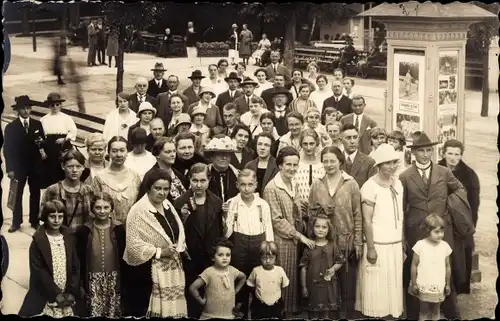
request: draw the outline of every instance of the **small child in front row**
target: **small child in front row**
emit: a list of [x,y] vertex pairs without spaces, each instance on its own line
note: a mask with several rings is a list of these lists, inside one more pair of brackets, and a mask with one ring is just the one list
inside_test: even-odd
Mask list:
[[283,268],[275,265],[278,251],[276,243],[271,241],[263,241],[260,247],[260,252],[262,265],[254,268],[247,280],[247,285],[255,289],[251,305],[251,315],[252,319],[282,318],[284,303],[282,297],[282,289],[289,285],[289,280]]
[[417,242],[413,248],[413,256],[411,268],[411,280],[409,288],[409,292],[420,300],[420,309],[419,320],[440,320],[440,305],[451,292],[450,283],[451,276],[450,257],[452,250],[448,243],[443,240],[445,224],[444,220],[439,216],[435,214],[428,215],[422,225],[422,229],[426,232],[427,237]]
[[[190,293],[204,308],[199,320],[204,320],[213,318],[230,319],[234,319],[237,311],[235,308],[235,296],[241,289],[245,283],[246,277],[242,272],[230,265],[231,257],[232,243],[228,240],[224,239],[220,239],[215,242],[213,249],[213,258],[214,264],[210,267],[204,270],[188,289]],[[201,298],[198,289],[205,286],[205,298]]]
[[308,300],[307,308],[310,319],[338,319],[337,312],[340,306],[341,298],[336,273],[341,267],[345,260],[343,254],[337,247],[333,233],[333,227],[327,215],[321,210],[317,215],[313,217],[311,224],[312,230],[312,238],[315,242],[314,249],[306,248],[300,261],[299,266],[301,267],[300,276],[303,297]]

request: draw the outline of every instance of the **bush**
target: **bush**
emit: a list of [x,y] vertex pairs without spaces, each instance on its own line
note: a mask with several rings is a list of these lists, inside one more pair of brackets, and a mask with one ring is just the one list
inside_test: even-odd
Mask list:
[[198,52],[198,56],[201,57],[219,57],[224,56],[224,57],[228,56],[229,48],[229,44],[228,44],[224,42],[205,42],[201,43],[197,43],[196,45]]

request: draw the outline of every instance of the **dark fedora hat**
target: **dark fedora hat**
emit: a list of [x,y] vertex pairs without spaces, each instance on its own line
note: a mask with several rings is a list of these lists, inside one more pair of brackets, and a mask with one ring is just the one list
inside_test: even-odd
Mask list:
[[259,86],[257,85],[259,84],[251,79],[252,78],[247,77],[238,85],[241,87],[243,87],[247,85],[251,85],[255,87]]
[[54,103],[61,103],[65,101],[66,100],[62,99],[60,94],[56,92],[52,92],[48,94],[47,98],[44,103],[46,105],[50,105]]
[[425,147],[433,146],[438,144],[438,142],[432,142],[428,136],[423,132],[421,132],[420,136],[414,141],[412,145],[408,146],[409,148],[414,149],[418,148]]
[[20,108],[31,107],[36,105],[36,102],[32,101],[28,95],[24,95],[16,97],[15,98],[15,104],[10,106],[15,110],[20,109]]
[[201,71],[199,70],[194,70],[191,75],[191,76],[187,77],[192,80],[193,79],[203,79],[207,77],[203,76]]
[[150,70],[153,71],[158,71],[163,72],[168,70],[166,68],[165,70],[163,63],[157,62],[154,67],[154,68]]
[[272,97],[274,97],[278,95],[284,95],[288,96],[289,92],[286,88],[282,87],[277,87],[271,92]]
[[226,82],[230,80],[238,80],[240,82],[242,81],[240,77],[238,76],[236,72],[231,72],[229,75],[229,76],[224,79]]

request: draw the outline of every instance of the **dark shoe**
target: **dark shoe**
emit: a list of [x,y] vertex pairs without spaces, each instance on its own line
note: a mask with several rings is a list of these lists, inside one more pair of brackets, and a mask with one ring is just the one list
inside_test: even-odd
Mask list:
[[100,64],[102,65],[106,65],[108,64],[104,62],[102,63]]
[[19,230],[20,228],[20,226],[17,226],[13,225],[9,228],[8,232],[11,233],[13,233]]

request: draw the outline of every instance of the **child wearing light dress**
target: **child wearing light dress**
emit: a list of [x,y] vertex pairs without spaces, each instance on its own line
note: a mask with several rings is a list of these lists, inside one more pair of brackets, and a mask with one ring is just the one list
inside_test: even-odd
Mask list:
[[[213,258],[214,264],[210,267],[204,270],[188,289],[190,293],[204,308],[199,320],[205,320],[214,318],[227,319],[232,319],[240,315],[235,306],[235,296],[241,289],[245,283],[246,277],[242,272],[230,265],[231,257],[232,243],[225,239],[216,240],[213,250]],[[201,287],[205,287],[205,297],[200,297],[199,290]]]
[[252,299],[251,307],[251,315],[252,319],[258,319],[281,318],[283,313],[284,305],[282,297],[282,290],[289,285],[289,280],[283,268],[275,265],[277,255],[278,251],[276,243],[271,241],[263,241],[260,247],[260,252],[262,265],[254,268],[247,280],[247,285],[255,289]]
[[443,240],[445,224],[444,220],[439,216],[435,214],[431,214],[423,221],[422,228],[426,233],[427,237],[417,242],[413,248],[414,253],[411,268],[411,279],[409,289],[410,294],[416,296],[420,302],[420,309],[419,320],[440,320],[440,305],[451,292],[450,284],[451,274],[450,257],[452,250],[448,243]]

